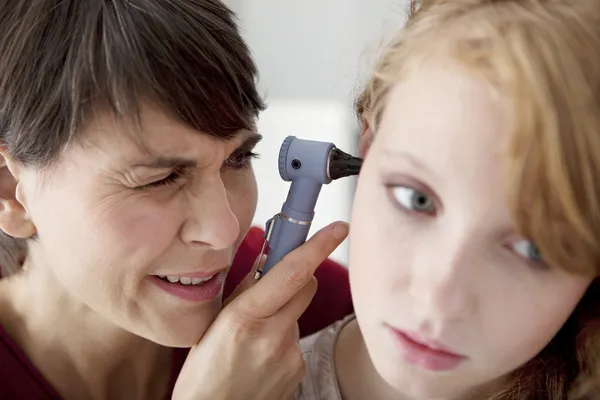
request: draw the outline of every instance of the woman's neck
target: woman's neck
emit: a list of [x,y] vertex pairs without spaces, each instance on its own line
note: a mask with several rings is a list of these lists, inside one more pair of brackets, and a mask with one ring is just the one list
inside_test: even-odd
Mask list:
[[[399,392],[388,385],[377,372],[371,360],[357,322],[355,319],[344,327],[335,345],[334,354],[334,363],[340,391],[343,400],[358,400],[362,399],[381,400],[422,400],[411,398]],[[489,397],[490,390],[491,386],[497,387],[498,382],[489,387],[478,390],[478,395],[471,394],[437,399],[438,400],[480,400]]]
[[33,363],[53,386],[66,398],[89,399],[111,399],[116,398],[139,399],[162,398],[156,394],[165,393],[169,382],[172,350],[158,345],[119,328],[73,298],[53,276],[42,268],[31,268],[0,282],[0,296],[3,303],[0,323],[25,352]]

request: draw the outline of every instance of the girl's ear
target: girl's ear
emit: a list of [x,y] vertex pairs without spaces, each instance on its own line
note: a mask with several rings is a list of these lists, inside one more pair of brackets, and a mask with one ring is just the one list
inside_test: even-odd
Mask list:
[[369,150],[373,140],[373,133],[367,116],[363,114],[361,118],[362,122],[360,137],[359,144],[359,156],[364,159],[366,156]]

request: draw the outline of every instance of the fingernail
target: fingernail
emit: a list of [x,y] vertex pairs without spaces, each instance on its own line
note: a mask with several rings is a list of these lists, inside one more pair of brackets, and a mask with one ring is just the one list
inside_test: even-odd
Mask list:
[[345,222],[338,222],[334,227],[333,234],[334,238],[338,239],[339,240],[343,239],[348,235],[349,229],[349,225]]

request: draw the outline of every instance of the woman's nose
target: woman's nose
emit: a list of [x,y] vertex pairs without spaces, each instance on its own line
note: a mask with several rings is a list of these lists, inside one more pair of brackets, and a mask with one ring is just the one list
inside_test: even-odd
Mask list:
[[220,176],[216,176],[201,183],[202,187],[189,192],[189,203],[190,213],[181,230],[181,238],[186,243],[198,245],[206,245],[215,250],[225,249],[234,245],[238,238],[240,230],[239,222],[237,217],[231,208],[224,183]]

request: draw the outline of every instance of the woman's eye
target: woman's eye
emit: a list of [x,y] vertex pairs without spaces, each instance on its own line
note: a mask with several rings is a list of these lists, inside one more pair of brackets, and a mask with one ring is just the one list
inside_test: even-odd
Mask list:
[[238,154],[231,155],[224,163],[224,166],[239,170],[240,169],[248,168],[251,164],[251,160],[259,157],[257,153],[250,151]]
[[392,193],[396,202],[405,209],[416,212],[431,214],[435,212],[435,205],[433,199],[426,194],[412,188],[403,186],[397,186],[392,188],[391,189]]
[[523,239],[515,242],[511,245],[512,250],[518,255],[531,263],[538,266],[545,267],[545,264],[540,252],[537,248],[532,242],[528,240]]
[[152,189],[169,186],[178,183],[180,183],[182,179],[186,175],[184,171],[176,170],[172,172],[167,176],[159,180],[137,187],[137,189]]

